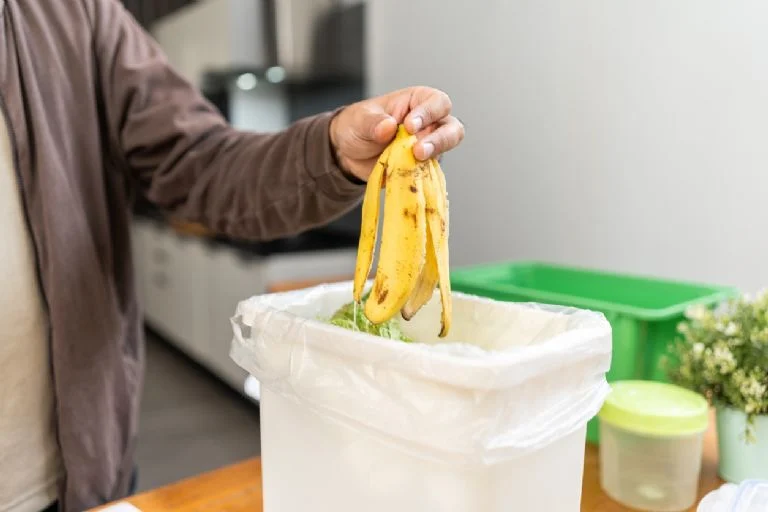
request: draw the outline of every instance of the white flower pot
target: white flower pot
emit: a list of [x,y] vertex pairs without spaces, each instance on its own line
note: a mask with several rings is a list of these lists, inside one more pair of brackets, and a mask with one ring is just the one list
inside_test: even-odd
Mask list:
[[737,484],[748,479],[768,479],[768,415],[758,416],[755,420],[755,442],[749,444],[743,436],[746,428],[747,416],[744,412],[728,407],[717,407],[717,427],[719,454],[719,476],[728,482]]

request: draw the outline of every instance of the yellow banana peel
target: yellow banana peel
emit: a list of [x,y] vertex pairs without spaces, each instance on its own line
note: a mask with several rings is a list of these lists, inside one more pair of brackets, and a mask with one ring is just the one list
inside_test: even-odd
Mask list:
[[384,150],[375,165],[367,185],[362,208],[362,218],[354,280],[353,299],[360,304],[364,287],[371,270],[378,232],[381,190],[384,186],[384,202],[379,257],[371,291],[362,309],[368,320],[375,324],[386,322],[399,313],[407,322],[435,295],[435,289],[439,286],[442,309],[439,337],[446,337],[450,329],[452,314],[448,246],[448,203],[445,177],[436,158],[421,162],[415,159],[413,148],[417,138],[400,125],[395,138]]

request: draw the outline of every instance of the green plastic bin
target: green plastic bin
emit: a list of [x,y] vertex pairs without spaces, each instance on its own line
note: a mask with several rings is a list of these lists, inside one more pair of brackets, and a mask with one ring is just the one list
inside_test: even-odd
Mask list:
[[[712,306],[737,294],[736,288],[682,282],[558,265],[535,261],[521,261],[486,264],[455,269],[451,275],[452,288],[457,291],[505,301],[541,303],[574,307],[602,312],[612,326],[613,350],[611,367],[607,375],[608,382],[620,380],[651,380],[664,382],[668,380],[661,365],[662,358],[677,335],[676,328],[688,307],[695,304]],[[598,420],[593,417],[588,426],[587,440],[592,443],[599,443]]]

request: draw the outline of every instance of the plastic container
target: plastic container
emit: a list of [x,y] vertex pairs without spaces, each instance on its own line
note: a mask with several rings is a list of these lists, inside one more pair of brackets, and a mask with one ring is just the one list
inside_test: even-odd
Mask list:
[[706,495],[697,508],[697,512],[763,512],[768,511],[768,480],[745,480],[739,485],[727,483]]
[[[676,329],[679,322],[683,320],[686,308],[695,304],[714,305],[739,293],[735,288],[688,283],[556,265],[540,262],[521,261],[486,264],[453,270],[451,277],[453,290],[489,297],[496,300],[549,303],[593,310],[602,312],[613,326],[613,359],[607,378],[609,382],[634,379],[668,382],[660,362],[677,335]],[[594,418],[588,426],[588,442],[599,443],[599,424]]]
[[600,460],[600,483],[607,495],[626,506],[638,510],[657,512],[677,512],[690,509],[696,502],[702,458],[704,434],[708,426],[708,404],[702,396],[671,384],[647,381],[613,382],[611,392],[598,415],[601,427]]
[[230,355],[261,383],[262,470],[265,512],[420,512],[427,511],[540,512],[544,510],[575,512],[580,511],[586,422],[598,412],[609,390],[605,375],[611,359],[610,325],[601,314],[567,308],[507,303],[455,293],[452,330],[446,340],[438,339],[440,300],[434,297],[410,322],[402,322],[404,331],[419,342],[411,343],[389,340],[332,326],[322,321],[352,298],[352,283],[343,283],[256,297],[241,302],[232,321],[235,334]]

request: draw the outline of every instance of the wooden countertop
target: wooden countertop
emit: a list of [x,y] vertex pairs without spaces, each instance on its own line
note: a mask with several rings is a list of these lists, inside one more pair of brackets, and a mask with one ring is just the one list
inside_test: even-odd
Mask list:
[[[127,501],[144,512],[195,512],[210,511],[233,512],[262,512],[261,464],[260,459],[254,458],[158,489],[137,495]],[[596,446],[586,445],[585,464],[581,512],[630,512],[630,510],[614,502],[603,493],[599,484],[598,461],[598,452]],[[705,439],[704,454],[699,493],[701,498],[710,491],[717,488],[723,483],[717,475],[717,446],[713,418]],[[689,512],[695,512],[695,505]],[[104,507],[93,510],[105,510]]]

